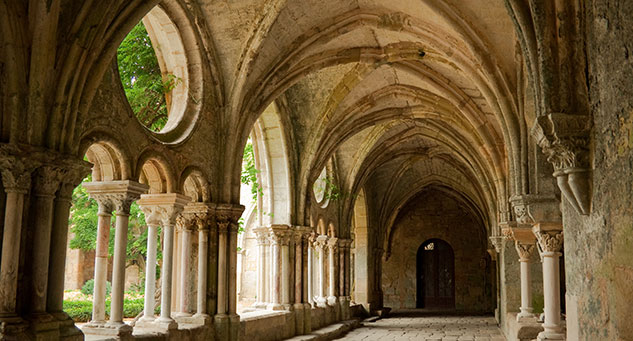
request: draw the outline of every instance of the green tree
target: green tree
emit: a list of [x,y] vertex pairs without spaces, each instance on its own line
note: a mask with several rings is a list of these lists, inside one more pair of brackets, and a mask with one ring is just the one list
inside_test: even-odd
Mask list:
[[141,123],[155,131],[160,131],[166,124],[168,117],[168,112],[166,96],[181,80],[173,75],[163,75],[160,68],[154,49],[145,27],[141,21],[136,25],[119,46],[117,53],[117,60],[120,77],[126,95],[132,109]]

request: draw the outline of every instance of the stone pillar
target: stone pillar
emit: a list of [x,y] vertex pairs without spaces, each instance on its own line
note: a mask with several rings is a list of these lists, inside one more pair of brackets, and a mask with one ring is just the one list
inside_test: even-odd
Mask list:
[[503,232],[509,240],[513,240],[519,257],[521,282],[521,303],[520,312],[517,316],[517,321],[523,323],[532,323],[536,322],[536,318],[533,313],[532,302],[531,276],[530,269],[530,262],[535,250],[536,239],[531,229],[524,224],[514,224],[516,226],[504,228]]
[[338,238],[330,237],[327,244],[328,256],[329,280],[329,291],[327,299],[328,305],[333,306],[337,305],[337,294],[338,289],[337,280],[339,276],[337,265]]
[[191,237],[195,222],[196,221],[190,218],[188,219],[181,219],[179,226],[181,233],[181,243],[180,274],[179,283],[181,292],[180,297],[179,316],[192,316],[189,307],[189,297],[190,295],[189,286],[191,278],[191,273],[187,270],[189,267],[189,262],[191,258]]
[[206,315],[206,306],[205,302],[207,286],[207,268],[208,246],[209,230],[208,223],[205,222],[198,225],[198,274],[197,293],[196,316],[202,316]]
[[97,324],[105,323],[106,280],[107,276],[109,240],[110,230],[110,223],[113,209],[112,202],[108,199],[101,197],[97,200],[99,209],[98,214],[96,247],[95,258],[93,298],[92,323]]
[[244,209],[243,205],[222,204],[218,204],[216,210],[217,213],[216,220],[218,231],[219,244],[218,249],[218,297],[217,314],[214,318],[215,334],[216,339],[221,340],[237,340],[239,332],[239,316],[236,312],[237,302],[236,284],[237,280],[236,272],[237,264],[237,231],[239,227],[238,221]]
[[[501,291],[500,275],[499,262],[497,262],[496,277],[496,299],[495,318],[498,323],[501,321],[501,298],[500,289]],[[506,238],[500,235],[495,235],[488,237],[494,249],[496,258],[497,259],[502,250],[505,246],[505,242]]]
[[32,246],[32,253],[29,262],[31,269],[31,299],[29,309],[33,324],[48,324],[50,321],[50,315],[46,311],[48,276],[50,249],[50,244],[53,220],[53,213],[55,194],[59,188],[61,176],[60,170],[52,166],[42,166],[35,173],[32,191],[32,201],[29,209],[31,221],[33,228],[33,236],[31,240]]
[[304,230],[301,226],[295,226],[293,235],[294,247],[294,302],[293,306],[295,313],[295,330],[296,334],[302,334],[304,330],[304,320],[305,316],[303,300],[303,285],[302,281],[303,275],[303,247],[302,242]]
[[325,290],[326,286],[325,267],[326,267],[325,260],[325,252],[328,239],[328,236],[324,235],[319,235],[316,239],[315,245],[318,251],[319,259],[317,266],[318,270],[317,272],[318,282],[318,296],[316,300],[317,307],[327,307],[327,300]]
[[26,324],[16,311],[19,261],[20,257],[20,246],[24,201],[25,195],[31,186],[31,174],[34,166],[10,156],[3,156],[0,162],[0,171],[2,175],[2,181],[6,195],[4,222],[2,240],[2,252],[0,260],[0,313],[0,323],[4,327],[0,332],[0,338],[13,338],[17,339],[26,338],[25,334]]
[[[93,310],[93,321],[82,328],[84,334],[116,336],[120,337],[131,334],[132,328],[122,321],[126,250],[127,246],[127,234],[129,218],[129,210],[131,203],[148,190],[148,186],[132,181],[122,180],[120,181],[103,181],[86,183],[82,184],[91,197],[99,203],[100,209],[97,237],[97,247],[95,261],[95,294]],[[104,325],[105,297],[105,290],[111,213],[114,208],[117,215],[115,229],[115,248],[114,255],[112,300],[110,314],[110,321]]]
[[[174,228],[178,216],[182,211],[185,205],[191,201],[188,197],[174,193],[163,193],[161,194],[143,194],[138,202],[139,205],[149,219],[148,226],[152,225],[155,226],[160,222],[163,232],[163,245],[162,253],[163,259],[161,271],[161,312],[159,318],[152,319],[153,313],[145,319],[137,321],[136,327],[146,329],[158,329],[164,332],[177,328],[177,324],[173,319],[171,313],[171,306],[173,256]],[[147,264],[148,268],[146,276],[146,295],[153,287],[153,282],[149,282],[147,278],[151,278],[151,266],[150,257],[148,252],[148,260]],[[155,303],[152,297],[146,296],[145,309],[153,311]],[[151,238],[148,234],[148,248],[156,249],[156,245],[150,245],[150,239],[157,240],[158,236]]]
[[543,278],[544,306],[545,320],[543,324],[544,331],[538,334],[538,340],[564,340],[566,336],[562,333],[561,322],[560,289],[559,258],[562,254],[563,236],[562,225],[558,223],[536,223],[533,228],[534,235],[535,234],[540,248],[543,261]]
[[304,322],[303,331],[305,335],[311,333],[311,314],[312,304],[310,303],[311,299],[311,251],[311,243],[310,239],[311,233],[308,232],[312,229],[309,227],[305,227],[302,236],[302,251],[303,255],[302,270],[303,268],[302,277],[302,301],[304,305]]
[[349,309],[349,305],[351,300],[350,295],[350,253],[351,239],[339,239],[339,271],[340,275],[339,280],[339,303],[341,310],[341,318],[345,320],[350,318]]
[[258,248],[257,281],[257,299],[254,306],[259,309],[266,308],[266,290],[267,286],[266,284],[268,273],[266,247],[269,243],[268,230],[261,227],[253,230],[255,231]]
[[116,201],[116,214],[115,237],[113,263],[112,286],[111,299],[110,320],[108,324],[115,327],[129,329],[130,333],[132,328],[123,322],[123,311],[126,259],[127,253],[127,243],[130,205],[138,197],[132,197],[126,196]]
[[314,281],[314,251],[316,239],[316,236],[313,231],[308,238],[307,255],[307,292],[308,298],[307,302],[313,307],[317,304],[313,299],[315,298],[313,285]]
[[64,272],[67,250],[69,216],[73,190],[90,171],[90,166],[86,163],[82,161],[67,172],[62,179],[62,183],[54,203],[54,217],[51,238],[47,302],[47,311],[53,315],[60,323],[59,333],[61,339],[67,340],[74,339],[83,340],[83,335],[79,329],[75,326],[74,322],[63,310],[64,280]]
[[156,284],[157,247],[158,236],[157,231],[158,227],[160,224],[160,216],[156,210],[149,209],[145,207],[142,207],[145,214],[145,218],[148,229],[148,237],[145,280],[144,314],[140,321],[145,322],[153,322],[155,319],[155,313],[154,313],[156,304],[155,300]]
[[280,310],[284,308],[281,304],[282,294],[282,268],[281,247],[283,238],[283,234],[285,231],[271,228],[269,236],[270,240],[272,259],[271,277],[272,279],[271,302],[268,307],[268,309],[275,310]]

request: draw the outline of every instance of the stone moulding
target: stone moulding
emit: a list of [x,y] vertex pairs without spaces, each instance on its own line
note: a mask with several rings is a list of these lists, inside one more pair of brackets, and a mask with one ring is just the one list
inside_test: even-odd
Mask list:
[[557,179],[557,183],[561,191],[577,212],[583,215],[588,215],[590,211],[591,199],[591,191],[590,150],[590,133],[592,122],[590,117],[586,115],[572,115],[560,113],[551,113],[537,118],[531,132],[537,143],[547,156],[547,160],[554,166],[554,175]]

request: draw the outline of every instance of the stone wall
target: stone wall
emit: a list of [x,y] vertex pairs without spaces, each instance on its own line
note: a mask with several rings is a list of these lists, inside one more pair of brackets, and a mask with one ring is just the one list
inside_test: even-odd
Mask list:
[[563,209],[567,298],[567,320],[568,340],[633,340],[633,304],[633,251],[633,131],[633,69],[631,53],[633,49],[633,1],[619,1],[593,0],[586,5],[587,44],[589,85],[593,119],[593,142],[594,146],[593,163],[592,204],[590,216],[580,216],[565,199]]
[[405,205],[395,222],[390,255],[383,265],[382,285],[384,297],[384,305],[393,308],[416,308],[416,254],[421,244],[432,238],[439,238],[449,243],[453,249],[455,258],[455,302],[457,310],[466,311],[489,312],[494,311],[491,289],[492,282],[489,256],[486,250],[486,244],[483,228],[471,212],[452,196],[440,191],[431,189],[423,191]]

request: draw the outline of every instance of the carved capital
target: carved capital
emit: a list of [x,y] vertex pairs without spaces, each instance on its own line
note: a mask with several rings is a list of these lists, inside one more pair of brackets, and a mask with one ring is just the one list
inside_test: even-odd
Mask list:
[[315,238],[314,242],[314,246],[319,249],[322,250],[326,247],[329,237],[326,235],[319,235]]
[[590,116],[564,114],[560,113],[552,113],[547,115],[538,117],[532,130],[532,134],[546,155],[549,162],[553,164],[555,171],[553,175],[557,178],[557,183],[563,194],[580,214],[587,215],[590,209],[590,168],[590,133],[592,122]]
[[334,237],[331,237],[328,241],[327,246],[329,250],[336,252],[339,246],[339,239]]
[[270,242],[269,237],[269,232],[268,228],[264,227],[258,227],[260,228],[256,228],[252,231],[254,232],[256,237],[257,245],[261,246],[265,246],[269,245]]
[[40,196],[46,196],[53,197],[59,188],[61,181],[61,179],[64,174],[64,170],[54,166],[46,165],[38,168],[35,173],[33,179],[32,190],[35,195]]
[[270,229],[269,236],[271,245],[276,245],[285,246],[289,245],[290,240],[293,232],[287,225],[272,225]]
[[564,236],[562,228],[562,225],[556,224],[536,224],[533,228],[533,232],[535,235],[538,242],[540,248],[542,252],[555,253],[559,253],[562,249],[564,241]]
[[539,222],[557,222],[562,221],[562,214],[560,208],[560,202],[555,196],[525,194],[511,197],[510,202],[513,208],[514,216],[518,224],[533,224]]
[[233,233],[237,233],[239,229],[239,220],[244,210],[244,205],[222,204],[217,204],[216,209],[216,218],[218,230],[221,232],[225,231]]
[[5,191],[12,192],[27,193],[31,185],[31,176],[36,167],[36,163],[34,161],[16,156],[10,155],[0,155],[0,172],[2,176],[2,180]]
[[506,237],[497,235],[498,236],[490,236],[489,239],[492,245],[497,253],[500,253],[501,251],[504,247],[506,239]]
[[185,205],[190,202],[190,198],[176,193],[165,193],[163,194],[143,194],[138,202],[139,205],[144,212],[146,212],[146,220],[151,219],[151,224],[156,224],[158,220],[164,226],[174,226],[179,215],[183,210]]
[[523,262],[525,262],[529,261],[532,256],[533,255],[536,248],[534,243],[530,244],[522,243],[518,241],[515,241],[515,247],[517,252],[519,256],[519,260]]

